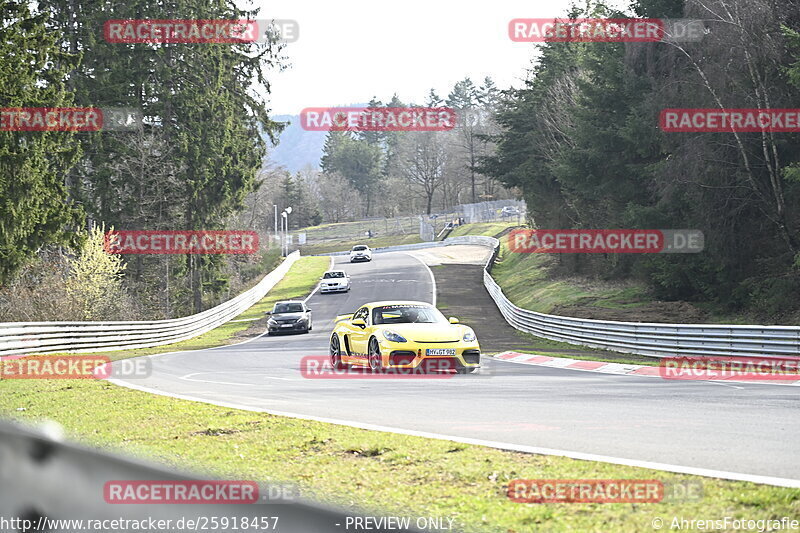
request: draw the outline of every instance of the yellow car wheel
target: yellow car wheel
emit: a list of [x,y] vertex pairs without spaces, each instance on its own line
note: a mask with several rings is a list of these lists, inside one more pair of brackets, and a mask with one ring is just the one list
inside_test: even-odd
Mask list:
[[346,368],[342,361],[341,347],[339,339],[337,334],[333,334],[330,341],[330,361],[333,368],[339,370]]
[[370,369],[374,372],[377,372],[381,371],[383,367],[381,354],[377,339],[373,338],[370,339],[368,347],[368,361]]

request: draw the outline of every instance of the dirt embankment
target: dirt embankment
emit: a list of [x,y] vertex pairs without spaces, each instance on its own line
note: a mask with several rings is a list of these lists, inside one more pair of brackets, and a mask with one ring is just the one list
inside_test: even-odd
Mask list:
[[703,323],[710,322],[708,313],[687,302],[680,301],[670,302],[655,301],[630,308],[606,308],[583,305],[563,305],[555,307],[552,314],[590,319],[637,322],[688,323]]

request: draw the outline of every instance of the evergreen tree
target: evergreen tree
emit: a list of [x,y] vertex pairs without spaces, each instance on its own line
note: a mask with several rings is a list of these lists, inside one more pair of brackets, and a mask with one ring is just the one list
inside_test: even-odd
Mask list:
[[[180,0],[165,2],[138,0],[80,4],[69,0],[42,0],[41,5],[50,15],[51,27],[65,32],[62,48],[82,52],[84,62],[69,76],[79,103],[86,105],[108,105],[139,108],[147,119],[144,130],[157,130],[153,137],[164,146],[157,151],[169,154],[171,162],[167,181],[172,189],[166,193],[172,228],[198,230],[219,229],[231,214],[242,208],[245,196],[255,188],[256,176],[267,150],[261,134],[273,138],[281,127],[268,117],[266,102],[254,88],[270,88],[264,70],[278,62],[279,45],[272,41],[262,44],[130,44],[105,42],[99,29],[106,20],[128,18],[176,19],[254,19],[255,13],[243,10],[224,0]],[[147,192],[150,178],[134,166],[132,173],[120,168],[118,161],[142,151],[131,143],[129,134],[103,132],[85,136],[86,159],[75,171],[72,186],[75,196],[84,202],[92,217],[124,229],[137,220],[157,220],[165,203],[152,203],[154,211],[142,217],[140,198]],[[192,305],[195,311],[203,310],[202,288],[220,286],[215,280],[222,256],[186,256],[192,288]]]
[[[63,176],[76,162],[81,152],[74,133],[61,131],[42,132],[0,131],[0,284],[5,283],[42,246],[49,243],[75,243],[75,232],[82,219],[81,210],[68,199]],[[32,14],[28,1],[0,0],[0,55],[4,58],[0,70],[0,101],[4,107],[65,107],[73,105],[72,96],[66,86],[68,72],[77,62],[77,58],[61,51],[57,44],[58,34],[47,30],[45,13]]]
[[306,184],[299,173],[294,178],[291,174],[287,173],[281,184],[280,194],[278,200],[282,209],[291,206],[292,212],[288,219],[289,229],[295,229],[318,225],[322,222],[322,218],[315,200],[310,193]]
[[469,77],[464,78],[466,79],[460,81],[455,84],[453,89],[448,95],[446,102],[447,106],[458,110],[474,108],[478,98],[478,91]]
[[[384,146],[386,138],[386,132],[378,131],[361,131],[357,133],[357,137],[367,143],[373,146],[382,147]],[[367,111],[378,110],[383,106],[382,102],[375,97],[373,97],[367,105]]]
[[437,94],[433,88],[431,88],[428,96],[426,102],[426,107],[440,107],[444,102],[441,97]]

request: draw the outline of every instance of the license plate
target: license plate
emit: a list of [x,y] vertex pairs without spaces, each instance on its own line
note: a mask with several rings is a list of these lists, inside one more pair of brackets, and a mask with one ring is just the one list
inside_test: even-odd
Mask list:
[[437,349],[426,349],[426,355],[437,356],[452,355],[456,355],[456,349],[452,348],[441,348]]
[[292,324],[281,324],[280,327],[283,328],[289,328],[293,326]]

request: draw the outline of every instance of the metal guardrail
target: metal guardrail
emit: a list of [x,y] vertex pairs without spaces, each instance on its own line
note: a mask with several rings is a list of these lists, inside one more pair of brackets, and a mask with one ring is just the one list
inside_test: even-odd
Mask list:
[[237,316],[263,298],[284,276],[291,266],[300,256],[299,252],[293,252],[278,267],[264,277],[257,285],[228,301],[200,313],[182,318],[153,321],[59,322],[20,322],[0,324],[0,356],[91,351],[95,352],[150,347],[174,343],[195,337],[213,329]]
[[499,251],[499,240],[485,241],[494,251],[484,270],[484,285],[508,323],[516,329],[551,340],[621,352],[660,357],[687,356],[709,356],[800,357],[800,326],[682,324],[609,321],[577,318],[545,314],[521,308],[511,303],[491,275],[491,268]]

